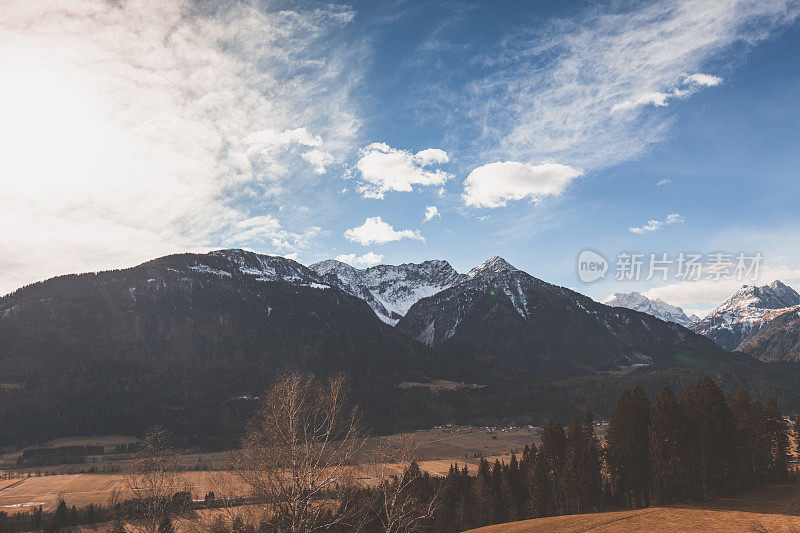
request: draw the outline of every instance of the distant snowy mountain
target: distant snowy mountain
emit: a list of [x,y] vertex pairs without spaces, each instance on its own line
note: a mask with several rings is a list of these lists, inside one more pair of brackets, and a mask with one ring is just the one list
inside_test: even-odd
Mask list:
[[683,309],[672,305],[660,299],[651,299],[637,292],[629,293],[616,293],[607,297],[600,302],[613,307],[622,307],[650,314],[665,321],[674,322],[687,327],[692,323],[700,319],[695,315],[687,316]]
[[758,333],[765,324],[791,308],[800,305],[800,295],[795,290],[778,280],[769,285],[761,286],[744,286],[704,319],[692,325],[690,329],[711,338],[726,350],[736,350],[745,342]]
[[367,302],[381,320],[390,325],[395,325],[406,313],[411,306],[421,299],[435,294],[466,280],[468,276],[459,273],[445,260],[432,260],[417,264],[409,263],[398,265],[379,265],[364,269],[357,269],[345,263],[334,260],[327,260],[311,265],[309,268],[318,274],[324,283],[332,285]]

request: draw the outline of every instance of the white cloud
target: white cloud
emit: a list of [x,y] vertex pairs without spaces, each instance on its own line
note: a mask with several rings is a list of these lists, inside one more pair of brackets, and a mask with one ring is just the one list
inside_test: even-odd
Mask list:
[[[581,168],[594,169],[638,157],[654,143],[666,138],[674,116],[661,110],[652,114],[648,105],[665,105],[672,98],[720,83],[721,79],[705,74],[695,74],[730,50],[734,44],[753,45],[771,36],[776,30],[791,25],[800,13],[800,5],[794,0],[760,0],[744,2],[737,0],[670,0],[655,2],[597,2],[577,16],[534,26],[508,36],[499,48],[490,48],[479,59],[490,74],[468,85],[464,105],[471,111],[470,129],[476,124],[484,134],[468,147],[482,159],[541,160],[558,161]],[[631,111],[611,113],[613,107],[632,101]],[[471,139],[467,132],[456,132],[453,137]]]
[[684,222],[686,218],[679,214],[675,213],[668,215],[663,221],[659,220],[649,220],[648,223],[640,227],[629,227],[629,231],[632,233],[639,234],[654,232],[663,228],[664,226]]
[[422,167],[430,164],[444,164],[449,162],[449,158],[445,150],[429,148],[418,152],[415,154],[414,158]]
[[427,206],[425,210],[424,222],[428,222],[436,217],[442,218],[436,206]]
[[405,229],[396,231],[391,225],[382,220],[380,216],[366,218],[364,223],[360,226],[346,230],[344,234],[347,239],[361,244],[365,246],[371,244],[380,244],[394,241],[398,241],[405,238],[425,241],[418,230]]
[[672,180],[668,178],[664,178],[657,182],[657,186],[663,186],[671,183],[672,181]]
[[641,106],[652,105],[656,107],[665,107],[669,105],[669,100],[676,99],[684,99],[689,97],[703,87],[711,87],[719,85],[723,81],[722,78],[706,74],[699,73],[685,76],[684,76],[680,87],[673,87],[667,92],[653,92],[644,94],[634,99],[625,101],[614,105],[611,109],[612,112],[629,110]]
[[348,254],[343,254],[335,257],[335,260],[347,263],[353,266],[363,266],[367,267],[376,265],[383,261],[383,255],[377,254],[373,252],[368,252],[360,256],[354,253]]
[[412,191],[414,185],[428,186],[435,185],[440,185],[453,176],[439,169],[431,170],[425,168],[432,165],[447,163],[449,159],[445,151],[438,149],[425,149],[415,154],[409,151],[392,148],[384,143],[372,143],[361,150],[362,156],[355,165],[363,181],[358,188],[364,197],[380,199],[384,198],[385,193],[391,191]]
[[353,18],[351,11],[333,6],[304,11],[261,10],[252,3],[196,4],[186,0],[139,0],[132,2],[108,2],[104,0],[55,0],[47,2],[0,1],[0,66],[5,76],[0,88],[0,142],[4,154],[0,161],[0,228],[0,293],[55,274],[127,266],[168,252],[214,248],[251,237],[272,247],[307,241],[317,231],[298,219],[291,222],[297,229],[284,227],[269,213],[286,187],[299,182],[294,166],[311,164],[320,171],[329,160],[314,150],[341,157],[350,149],[359,123],[349,90],[359,73],[350,60],[359,44],[330,46],[330,37]]
[[283,255],[284,258],[289,259],[294,261],[298,261],[299,259],[299,254],[295,252],[291,252],[293,253],[288,253]]
[[684,83],[696,85],[706,87],[713,87],[719,85],[724,80],[720,77],[701,73],[697,73],[695,74],[687,75],[684,79]]
[[534,201],[538,201],[547,196],[556,196],[562,193],[568,184],[574,179],[582,175],[582,171],[568,166],[555,163],[545,163],[537,165],[528,165],[517,162],[506,161],[487,164],[474,169],[464,181],[464,200],[467,205],[482,207],[501,207],[511,200],[520,200],[527,197]]
[[312,165],[316,174],[322,174],[326,173],[326,167],[334,162],[334,158],[330,153],[315,149],[302,154],[302,157]]

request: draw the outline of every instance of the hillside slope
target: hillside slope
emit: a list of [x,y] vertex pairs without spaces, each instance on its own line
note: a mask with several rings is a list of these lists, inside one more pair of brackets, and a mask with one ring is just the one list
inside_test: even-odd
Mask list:
[[126,270],[64,276],[28,286],[0,299],[0,383],[11,384],[0,407],[0,418],[11,430],[4,438],[32,440],[67,434],[135,433],[155,422],[184,425],[186,433],[207,434],[219,431],[209,413],[224,421],[228,412],[253,403],[241,400],[258,394],[280,368],[296,368],[324,375],[345,370],[357,385],[374,390],[389,388],[427,366],[426,349],[380,321],[365,302],[322,282],[317,274],[294,261],[237,250],[226,250],[203,255],[185,254],[163,257]]
[[770,362],[785,361],[800,362],[800,305],[790,308],[777,310],[764,316],[761,327],[754,333],[749,336],[739,345],[738,349],[760,360]]

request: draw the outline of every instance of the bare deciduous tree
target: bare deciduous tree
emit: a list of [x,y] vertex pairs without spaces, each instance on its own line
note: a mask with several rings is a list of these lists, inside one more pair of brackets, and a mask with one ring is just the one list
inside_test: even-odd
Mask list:
[[380,440],[377,447],[374,464],[375,475],[379,483],[377,494],[381,525],[387,533],[406,533],[420,530],[427,519],[431,519],[439,504],[439,494],[421,494],[418,481],[422,475],[417,463],[419,459],[418,447],[411,433],[392,438],[385,438]]
[[157,533],[165,520],[169,520],[174,511],[173,495],[183,487],[177,457],[169,443],[169,434],[164,428],[155,427],[148,430],[143,440],[141,450],[137,458],[133,460],[125,477],[126,484],[133,498],[136,514],[131,521],[133,530],[151,533]]
[[250,424],[240,450],[234,453],[234,472],[250,490],[252,496],[265,507],[265,518],[277,531],[308,532],[322,530],[335,525],[353,525],[357,517],[352,504],[357,487],[355,462],[364,442],[359,429],[359,417],[356,409],[349,406],[343,377],[335,377],[322,384],[317,378],[289,372],[278,377],[265,395],[261,408]]

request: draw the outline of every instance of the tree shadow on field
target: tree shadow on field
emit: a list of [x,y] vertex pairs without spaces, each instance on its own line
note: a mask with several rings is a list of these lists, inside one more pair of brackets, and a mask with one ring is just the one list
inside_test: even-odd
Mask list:
[[683,508],[728,511],[737,511],[762,514],[775,514],[793,516],[800,516],[800,483],[785,483],[766,486],[739,493],[734,496],[716,498],[711,501],[696,505],[679,506]]

